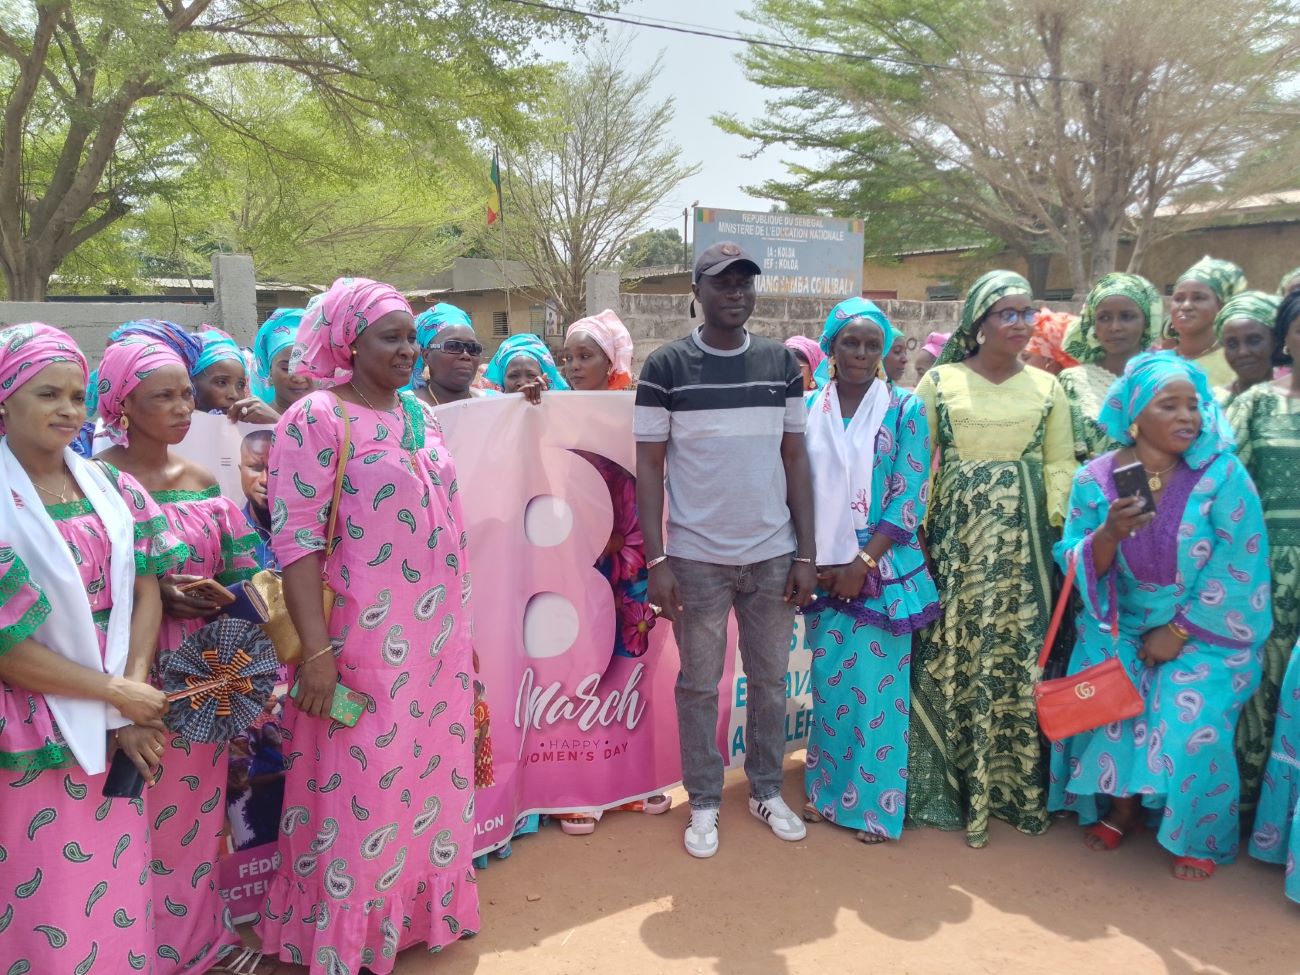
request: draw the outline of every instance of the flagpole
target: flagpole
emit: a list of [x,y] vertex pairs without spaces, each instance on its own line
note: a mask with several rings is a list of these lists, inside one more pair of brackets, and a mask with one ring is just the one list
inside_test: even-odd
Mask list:
[[514,329],[511,306],[511,285],[508,268],[508,261],[506,231],[506,220],[504,211],[503,196],[500,171],[499,149],[494,144],[493,169],[497,177],[495,181],[497,196],[499,220],[501,225],[499,234],[501,247],[501,269],[505,292],[508,332],[513,334]]

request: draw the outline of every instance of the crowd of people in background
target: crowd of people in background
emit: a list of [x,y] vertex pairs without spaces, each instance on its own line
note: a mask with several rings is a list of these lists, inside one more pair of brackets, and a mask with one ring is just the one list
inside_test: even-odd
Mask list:
[[[70,335],[39,322],[0,329],[0,777],[7,799],[0,811],[0,953],[16,972],[269,972],[271,957],[321,973],[392,972],[397,953],[417,943],[434,952],[480,929],[473,832],[477,655],[471,632],[473,547],[437,412],[446,405],[521,393],[522,409],[564,392],[634,391],[637,472],[593,458],[610,491],[617,529],[599,567],[619,597],[616,655],[638,656],[657,618],[672,624],[681,661],[676,693],[690,855],[706,859],[719,850],[723,771],[714,731],[732,614],[747,682],[749,811],[789,842],[824,820],[866,844],[898,842],[906,825],[962,831],[971,848],[988,845],[993,818],[1033,835],[1073,813],[1091,850],[1112,851],[1150,829],[1181,880],[1202,881],[1236,857],[1244,834],[1254,857],[1286,865],[1285,893],[1300,902],[1300,431],[1300,268],[1271,292],[1249,290],[1238,266],[1207,256],[1176,281],[1169,304],[1141,275],[1113,272],[1096,281],[1078,316],[1038,306],[1023,276],[995,269],[969,287],[958,326],[913,346],[873,301],[853,296],[833,306],[821,335],[778,341],[748,331],[761,265],[730,242],[698,256],[692,282],[703,323],[651,353],[635,375],[632,335],[612,310],[571,323],[558,357],[534,334],[511,335],[490,358],[465,311],[443,303],[417,315],[391,285],[341,278],[305,309],[277,309],[246,350],[222,330],[136,320],[115,329],[94,373]],[[303,651],[284,715],[225,744],[200,744],[168,730],[159,675],[181,642],[222,608],[197,582],[231,585],[274,567]],[[215,882],[227,812],[251,801],[245,787],[275,763],[285,766],[275,871],[255,929],[262,952],[244,948]],[[1039,653],[1058,599],[1071,605],[1048,670],[1069,675],[1117,658],[1143,701],[1141,714],[1053,742],[1041,736],[1035,706]],[[800,802],[782,798],[788,655],[797,612],[805,617],[814,706]],[[176,453],[197,410],[260,426],[240,448],[244,507],[221,495],[214,473]],[[141,799],[104,798],[106,770],[120,752],[152,783]],[[329,716],[339,680],[368,700],[367,733],[354,734]],[[555,817],[568,833],[591,833],[603,810],[575,810]],[[1119,490],[1114,472],[1138,464],[1150,499]],[[666,795],[627,808],[664,813]],[[534,815],[517,823],[516,836],[539,829]]]

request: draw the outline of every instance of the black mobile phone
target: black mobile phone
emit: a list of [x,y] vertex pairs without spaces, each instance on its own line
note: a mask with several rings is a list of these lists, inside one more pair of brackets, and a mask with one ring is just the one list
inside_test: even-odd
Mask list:
[[1147,473],[1139,461],[1131,464],[1115,468],[1113,472],[1113,478],[1117,493],[1119,497],[1127,497],[1140,496],[1145,500],[1146,506],[1144,510],[1147,513],[1154,513],[1156,509],[1156,503],[1148,481]]
[[102,793],[103,797],[131,799],[138,798],[142,795],[145,785],[145,778],[126,753],[119,749],[115,754],[106,775]]

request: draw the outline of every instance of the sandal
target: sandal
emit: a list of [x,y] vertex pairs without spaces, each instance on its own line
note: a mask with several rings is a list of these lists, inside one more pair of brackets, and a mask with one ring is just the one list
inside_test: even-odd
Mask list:
[[589,835],[595,832],[597,820],[592,816],[580,814],[569,814],[558,816],[561,829],[568,835]]
[[[1206,881],[1212,877],[1217,867],[1217,863],[1212,860],[1181,856],[1174,859],[1173,867],[1175,879],[1193,883]],[[1187,867],[1202,871],[1205,876],[1192,876],[1182,875],[1177,872],[1179,867]]]
[[806,802],[803,807],[802,812],[802,816],[805,822],[816,823],[824,821],[824,817],[819,812],[811,802]]
[[880,834],[860,830],[855,833],[855,839],[866,845],[879,845],[888,842],[890,838]]
[[[227,973],[227,975],[273,975],[278,969],[278,965],[259,950],[245,947],[220,962],[209,971],[216,973]],[[259,967],[264,960],[271,964],[272,968],[268,971],[261,971]]]
[[1111,851],[1116,850],[1127,837],[1140,833],[1143,827],[1140,822],[1133,824],[1126,832],[1107,820],[1103,819],[1083,829],[1085,836],[1093,838],[1102,844],[1102,850],[1089,846],[1094,852]]

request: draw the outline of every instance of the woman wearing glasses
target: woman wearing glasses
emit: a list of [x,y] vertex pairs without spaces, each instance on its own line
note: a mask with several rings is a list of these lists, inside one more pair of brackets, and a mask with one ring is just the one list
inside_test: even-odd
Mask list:
[[991,814],[1030,834],[1047,828],[1043,767],[1033,695],[1037,659],[1053,604],[1051,546],[1064,517],[1075,464],[1069,404],[1057,379],[1019,359],[1033,331],[1034,313],[1028,281],[1011,271],[993,271],[980,278],[966,296],[961,323],[916,391],[926,408],[931,440],[939,454],[929,500],[928,539],[944,616],[919,637],[912,662],[913,700],[910,741],[908,815],[919,824],[966,831],[970,847],[985,846]]
[[484,349],[476,338],[469,315],[459,307],[446,303],[438,303],[415,318],[417,333],[424,363],[428,371],[428,384],[417,391],[417,397],[432,406],[498,394],[494,391],[476,388],[471,385],[475,379]]

